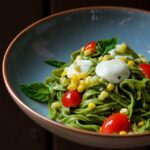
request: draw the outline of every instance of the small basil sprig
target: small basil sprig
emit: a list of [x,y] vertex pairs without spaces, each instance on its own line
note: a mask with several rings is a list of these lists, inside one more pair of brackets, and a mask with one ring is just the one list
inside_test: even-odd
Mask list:
[[50,93],[49,94],[49,89],[45,84],[41,83],[33,83],[31,84],[24,84],[20,85],[21,90],[25,93],[24,94],[34,100],[41,102],[48,102],[49,97]]
[[108,39],[97,41],[96,45],[96,49],[98,53],[102,55],[106,55],[109,51],[116,47],[116,46],[118,42],[118,38],[114,37],[110,39]]
[[43,61],[47,64],[60,68],[66,64],[65,62],[60,61],[52,59],[48,59],[48,60]]

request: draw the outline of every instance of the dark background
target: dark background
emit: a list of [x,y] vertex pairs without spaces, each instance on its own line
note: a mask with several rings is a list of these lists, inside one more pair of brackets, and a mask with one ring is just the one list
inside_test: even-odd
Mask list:
[[[126,6],[138,8],[143,9],[150,10],[150,0],[4,0],[6,1],[1,0],[0,3],[0,65],[2,62],[3,56],[8,45],[15,35],[21,31],[22,29],[41,18],[60,11],[80,7],[102,5],[107,5]],[[0,150],[49,150],[66,150],[70,149],[74,150],[78,149],[87,150],[99,150],[97,149],[88,147],[69,142],[59,138],[53,135],[42,128],[36,124],[25,115],[17,106],[10,97],[7,92],[4,85],[2,78],[1,71],[0,72]],[[139,150],[146,150],[150,149],[150,148],[147,147],[143,148],[139,148]]]

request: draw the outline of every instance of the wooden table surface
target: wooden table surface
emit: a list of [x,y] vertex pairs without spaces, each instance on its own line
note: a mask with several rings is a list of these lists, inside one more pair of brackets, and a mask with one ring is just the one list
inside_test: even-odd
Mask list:
[[[21,111],[13,101],[6,90],[2,79],[1,68],[0,71],[0,116],[1,120],[0,127],[1,131],[0,136],[0,150],[49,150],[70,150],[68,149],[75,150],[104,150],[102,149],[92,148],[67,141],[58,137],[54,136],[50,133],[46,131],[31,120]],[[0,1],[0,17],[1,21],[0,26],[0,64],[2,64],[2,59],[6,48],[14,36],[21,30],[35,21],[48,15],[63,10],[86,6],[107,5],[128,6],[150,10],[150,0],[11,0],[7,0],[3,1]],[[146,147],[144,148],[139,148],[136,150],[147,150],[150,148]]]

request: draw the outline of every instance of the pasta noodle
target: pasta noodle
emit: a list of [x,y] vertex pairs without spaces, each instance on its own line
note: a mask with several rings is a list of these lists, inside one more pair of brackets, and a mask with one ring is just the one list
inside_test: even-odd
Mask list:
[[[124,43],[119,45],[120,47],[114,52],[116,52],[115,56],[111,55],[110,51],[113,51],[116,46],[111,47],[111,50],[109,48],[109,52],[101,53],[91,55],[87,55],[83,53],[83,48],[72,53],[70,62],[64,65],[59,68],[52,71],[52,75],[45,80],[45,84],[49,89],[49,96],[48,105],[49,115],[51,119],[56,121],[69,127],[77,128],[87,130],[98,132],[100,127],[106,118],[110,115],[116,112],[121,112],[124,108],[130,120],[132,125],[131,132],[137,133],[141,133],[146,131],[150,131],[150,81],[141,71],[141,69],[137,66],[142,63],[147,63],[149,62],[143,62],[144,57],[138,55]],[[71,78],[68,77],[67,74],[62,75],[66,68],[68,68],[78,60],[76,59],[80,59],[85,60],[91,60],[92,64],[87,72],[87,76],[79,79],[78,83],[88,80],[89,78],[94,80],[87,85],[82,92],[82,101],[78,107],[65,107],[62,103],[62,98],[64,94],[68,89],[68,88],[71,83]],[[107,87],[109,83],[107,80],[103,80],[102,78],[97,76],[95,70],[97,65],[101,62],[114,59],[118,59],[125,62],[129,67],[130,73],[129,77],[125,79],[119,83],[115,84],[110,84],[111,90],[108,90]],[[108,95],[104,100],[100,100],[99,96],[103,91],[107,91]],[[88,108],[90,103],[94,104],[92,109]],[[123,53],[121,46],[125,45]],[[143,125],[139,125],[142,120]]]

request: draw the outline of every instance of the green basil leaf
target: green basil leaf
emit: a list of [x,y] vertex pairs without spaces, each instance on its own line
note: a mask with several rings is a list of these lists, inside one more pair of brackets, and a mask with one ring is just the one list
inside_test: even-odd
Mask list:
[[65,65],[67,63],[64,62],[52,59],[49,59],[44,61],[45,63],[59,68]]
[[24,94],[34,100],[41,102],[48,102],[49,97],[50,93],[49,94],[49,89],[45,84],[41,83],[33,83],[31,84],[24,84],[20,85],[21,90],[25,93]]
[[114,38],[108,39],[98,41],[97,40],[96,47],[97,52],[101,54],[101,55],[105,55],[111,50],[116,47],[116,46],[118,42],[118,38],[112,37]]

